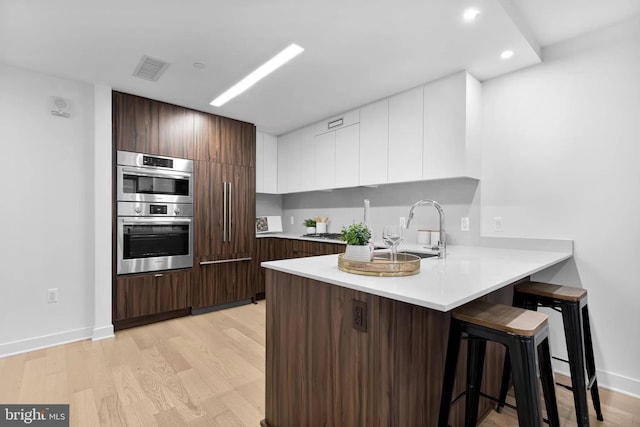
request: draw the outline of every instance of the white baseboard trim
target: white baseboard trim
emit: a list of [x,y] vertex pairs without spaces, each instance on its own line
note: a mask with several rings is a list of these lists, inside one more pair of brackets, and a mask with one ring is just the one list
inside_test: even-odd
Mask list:
[[94,328],[93,330],[92,341],[96,341],[109,338],[113,338],[115,336],[114,333],[114,329],[112,324],[109,324],[109,325],[101,327]]
[[[640,399],[640,380],[631,378],[605,371],[598,370],[596,371],[599,388],[604,388],[619,393],[635,398]],[[555,372],[570,378],[570,373],[567,365],[566,368],[563,366],[561,370],[554,366],[554,372]]]
[[53,334],[0,344],[0,358],[55,346],[68,343],[92,338],[93,330],[92,326]]

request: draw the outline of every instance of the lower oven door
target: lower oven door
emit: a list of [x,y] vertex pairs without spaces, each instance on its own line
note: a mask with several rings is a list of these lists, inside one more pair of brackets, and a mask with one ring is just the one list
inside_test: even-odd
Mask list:
[[136,217],[118,217],[117,228],[117,274],[125,274],[183,268],[191,268],[193,264],[193,230],[191,218]]

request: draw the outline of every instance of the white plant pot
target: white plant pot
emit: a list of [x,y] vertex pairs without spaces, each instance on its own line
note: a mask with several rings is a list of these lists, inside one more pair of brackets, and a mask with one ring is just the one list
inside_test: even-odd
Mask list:
[[344,258],[354,261],[368,262],[371,261],[373,254],[372,247],[369,245],[364,245],[360,246],[354,245],[347,245],[345,252]]
[[306,227],[306,234],[315,234],[316,232],[316,228],[314,227]]

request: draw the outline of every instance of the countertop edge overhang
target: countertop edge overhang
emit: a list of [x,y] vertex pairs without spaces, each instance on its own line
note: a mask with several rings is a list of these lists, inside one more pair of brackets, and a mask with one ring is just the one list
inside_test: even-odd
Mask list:
[[[365,276],[347,273],[339,270],[337,264],[337,255],[330,255],[265,262],[261,263],[262,267],[392,299],[444,312],[448,311],[528,276],[569,259],[573,256],[573,242],[569,240],[555,241],[554,248],[559,247],[557,242],[564,242],[563,250],[517,249],[512,248],[479,246],[448,246],[446,259],[428,258],[421,260],[421,272],[415,276],[397,277],[381,277]],[[536,238],[537,243],[545,241]]]

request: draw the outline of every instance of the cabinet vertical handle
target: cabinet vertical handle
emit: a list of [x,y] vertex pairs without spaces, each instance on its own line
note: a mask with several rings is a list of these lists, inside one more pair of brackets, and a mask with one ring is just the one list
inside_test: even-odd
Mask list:
[[233,210],[232,199],[232,184],[230,181],[228,184],[228,191],[229,201],[228,203],[229,207],[228,222],[229,220],[228,230],[228,234],[229,242],[232,242],[232,214]]
[[223,242],[227,241],[227,181],[223,182]]

